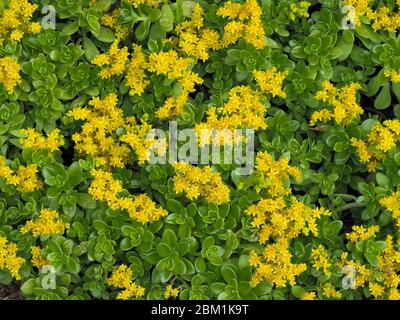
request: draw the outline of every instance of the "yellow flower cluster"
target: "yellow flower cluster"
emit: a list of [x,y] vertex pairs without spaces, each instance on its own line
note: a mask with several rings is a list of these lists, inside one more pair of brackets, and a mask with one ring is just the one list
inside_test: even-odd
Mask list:
[[145,89],[150,83],[150,81],[146,79],[145,69],[148,67],[146,57],[143,53],[141,47],[136,45],[134,48],[130,62],[128,65],[127,70],[126,79],[130,87],[130,96],[138,95],[142,95]]
[[278,160],[274,160],[274,158],[268,152],[264,151],[265,152],[259,152],[256,157],[256,170],[255,174],[257,175],[256,190],[258,192],[262,190],[267,190],[271,198],[287,195],[291,193],[291,189],[288,185],[290,176],[294,177],[297,181],[302,177],[298,168],[290,166],[288,159],[284,158]]
[[354,225],[356,226],[352,226],[352,232],[346,234],[346,238],[351,242],[355,243],[359,241],[367,240],[378,232],[379,232],[379,226],[375,225],[366,228],[362,226],[358,226]]
[[355,286],[356,288],[364,286],[366,283],[372,281],[374,274],[374,270],[370,268],[368,268],[364,265],[358,262],[352,260],[348,260],[348,252],[342,252],[342,253],[339,260],[337,261],[337,265],[340,270],[342,270],[344,266],[347,266],[351,268],[356,276],[354,280],[355,280]]
[[121,141],[127,143],[130,147],[134,149],[136,154],[138,157],[139,164],[144,164],[150,157],[151,150],[155,150],[158,155],[165,155],[166,151],[166,140],[161,140],[151,139],[147,138],[147,135],[152,129],[151,125],[144,123],[141,125],[133,125],[129,128],[127,133],[120,138]]
[[[382,275],[382,280],[381,284],[385,291],[385,298],[391,300],[400,300],[400,293],[398,289],[400,282],[400,251],[394,247],[393,241],[393,237],[389,234],[386,239],[386,247],[378,258],[378,270]],[[383,295],[383,292],[380,292],[379,289],[374,293],[380,293],[382,294],[375,297]],[[371,290],[371,283],[370,288]],[[377,289],[377,287],[374,288]]]
[[46,209],[42,209],[40,212],[39,218],[35,220],[30,220],[26,222],[26,223],[20,230],[21,234],[26,234],[32,232],[34,237],[55,235],[64,233],[65,229],[69,229],[69,223],[64,223],[61,219],[58,212],[53,210]]
[[285,287],[288,283],[292,286],[296,284],[295,277],[304,272],[307,268],[306,264],[302,263],[298,264],[293,264],[291,260],[292,256],[289,250],[289,242],[285,239],[279,239],[274,243],[266,246],[264,250],[263,255],[260,259],[260,263],[253,274],[251,279],[251,283],[253,287],[257,286],[260,282],[265,281],[269,282],[269,283],[278,287]]
[[99,54],[93,59],[91,63],[98,66],[102,68],[99,74],[100,78],[104,79],[108,79],[113,76],[117,75],[121,75],[125,70],[127,61],[129,57],[128,47],[119,48],[119,40],[115,40],[112,44],[108,52],[109,53]]
[[100,19],[100,22],[105,26],[114,30],[115,36],[117,40],[121,40],[127,37],[129,33],[129,27],[125,25],[121,25],[118,20],[118,19],[120,15],[120,9],[116,9],[111,12],[111,13],[103,15]]
[[122,300],[128,300],[132,298],[139,298],[144,296],[145,289],[132,281],[133,271],[125,265],[120,265],[114,269],[111,276],[107,280],[108,286],[113,286],[120,289],[125,289],[117,294],[117,299]]
[[265,32],[261,18],[262,10],[257,1],[258,0],[248,0],[243,4],[235,2],[227,1],[224,6],[218,9],[217,15],[228,18],[229,22],[224,27],[224,33],[221,42],[223,48],[235,43],[240,39],[244,39],[248,43],[253,45],[260,50],[266,46],[265,36]]
[[0,83],[4,85],[4,86],[10,95],[13,92],[15,87],[21,82],[21,78],[19,74],[21,67],[16,61],[14,58],[10,57],[3,57],[5,58],[0,58]]
[[[290,176],[300,178],[300,172],[297,168],[289,166],[287,159],[282,159],[278,161],[274,161],[272,156],[266,152],[257,153],[256,164],[256,170],[255,174],[261,174],[261,179],[256,184],[256,190],[261,191],[262,189],[268,191],[267,196],[257,203],[252,205],[246,210],[246,214],[253,217],[252,226],[259,229],[259,240],[260,244],[264,244],[270,241],[275,241],[275,243],[266,245],[263,256],[264,261],[254,252],[251,253],[249,259],[251,265],[257,267],[252,278],[252,285],[257,285],[260,281],[265,280],[279,287],[283,287],[288,283],[295,286],[295,277],[304,272],[307,268],[306,264],[293,264],[291,260],[292,256],[288,249],[292,240],[301,234],[318,236],[317,220],[323,215],[329,216],[332,213],[322,208],[318,208],[314,209],[299,201],[293,196],[287,199],[286,198],[291,192],[288,182]],[[308,298],[315,298],[315,294],[310,294]]]
[[397,142],[400,141],[400,120],[396,119],[391,120],[385,120],[383,124],[378,124],[374,125],[370,132],[368,136],[369,143],[375,145],[377,149],[385,153],[389,151],[394,148]]
[[184,192],[187,198],[190,200],[198,199],[200,196],[210,203],[221,204],[228,203],[230,199],[230,190],[223,182],[219,173],[213,172],[211,167],[207,166],[201,167],[197,167],[184,163],[175,163],[173,166],[175,170],[175,176],[173,177],[174,191],[178,194]]
[[20,41],[26,33],[36,33],[40,32],[41,28],[40,24],[36,22],[31,22],[32,15],[38,6],[36,4],[32,4],[27,0],[8,0],[6,8],[0,11],[0,45],[4,44],[4,41],[8,39],[16,41]]
[[[364,16],[370,20],[371,20],[371,24],[374,31],[385,30],[389,32],[396,32],[400,25],[400,14],[398,11],[394,12],[390,7],[386,6],[381,6],[378,10],[374,10],[370,7],[374,2],[370,0],[346,0],[345,4],[349,6],[354,7],[354,10],[349,11],[350,17],[352,20],[356,22],[356,26],[360,26],[361,22],[360,18]],[[396,0],[397,8],[400,8],[400,3]]]
[[133,199],[130,197],[120,197],[119,195],[123,190],[121,183],[113,178],[112,174],[113,173],[95,169],[91,171],[94,178],[87,192],[96,200],[107,202],[107,205],[113,210],[127,210],[131,218],[141,223],[152,222],[160,219],[168,214],[167,211],[162,208],[157,208],[155,203],[147,195],[143,194],[137,196]]
[[349,84],[339,89],[335,88],[329,81],[323,81],[323,90],[316,93],[315,98],[320,101],[328,103],[333,107],[333,111],[325,108],[312,114],[310,122],[310,126],[314,126],[319,121],[325,122],[334,119],[339,125],[346,125],[359,115],[363,114],[363,108],[357,103],[356,98],[357,90],[360,89],[360,85],[356,83]]
[[81,132],[73,134],[72,138],[75,143],[75,150],[80,154],[93,156],[96,166],[101,166],[122,167],[130,160],[130,152],[129,148],[118,140],[115,131],[119,128],[124,128],[126,125],[122,109],[118,108],[117,103],[117,98],[116,94],[111,94],[102,100],[98,97],[92,99],[88,104],[93,108],[86,108],[76,107],[67,114],[77,120],[83,120],[86,122],[82,126]]
[[379,165],[380,163],[383,159],[382,155],[379,154],[371,150],[370,149],[367,143],[363,141],[353,137],[352,139],[351,137],[351,145],[357,149],[357,152],[361,162],[366,163],[369,172],[374,172]]
[[376,283],[372,282],[373,283],[369,283],[369,290],[370,294],[376,298],[378,298],[382,296],[385,290],[384,289],[382,286]]
[[286,94],[282,89],[282,85],[285,78],[288,74],[288,71],[280,72],[277,71],[276,67],[273,67],[266,71],[261,71],[253,70],[253,74],[259,86],[263,93],[270,94],[274,97],[277,96],[282,98],[286,98]]
[[194,92],[196,84],[202,84],[203,80],[196,74],[191,71],[190,68],[193,62],[193,59],[179,57],[178,52],[171,50],[167,52],[153,53],[149,56],[148,70],[159,75],[163,75],[172,80],[177,80],[182,90],[181,94],[177,98],[170,97],[166,100],[164,105],[157,111],[156,115],[159,119],[164,120],[181,115],[188,98],[189,93]]
[[320,245],[316,248],[312,249],[311,253],[311,257],[313,261],[313,267],[317,270],[322,270],[325,275],[329,277],[331,273],[330,269],[332,265],[329,261],[329,254],[328,252],[323,245]]
[[386,120],[381,125],[380,123],[373,126],[370,133],[368,135],[368,143],[363,141],[356,138],[351,138],[351,144],[356,148],[361,162],[368,164],[368,171],[373,172],[384,158],[385,154],[395,147],[397,142],[400,141],[400,121],[397,119],[392,119]]
[[212,130],[216,129],[218,134],[213,139],[213,144],[227,144],[232,142],[225,138],[225,134],[231,137],[235,128],[249,128],[257,130],[266,128],[265,116],[266,108],[263,103],[261,94],[247,86],[237,86],[230,90],[229,95],[229,101],[219,108],[211,107],[207,112],[207,122],[196,125],[195,130],[199,139],[200,145],[211,144],[211,137]]
[[376,31],[381,30],[385,30],[389,32],[396,32],[400,25],[400,12],[393,12],[392,9],[386,6],[382,6],[376,11],[368,10],[366,14],[368,18],[372,21],[372,28]]
[[391,213],[394,220],[395,220],[396,224],[397,227],[400,228],[400,192],[398,192],[400,191],[394,192],[389,196],[380,199],[379,203],[383,206]]
[[167,299],[171,297],[175,298],[178,297],[179,293],[179,289],[177,288],[173,288],[171,284],[170,284],[166,286],[164,293],[164,298]]
[[208,50],[212,49],[215,50],[220,48],[220,40],[219,35],[217,32],[204,27],[204,11],[200,5],[201,4],[196,4],[193,9],[191,20],[183,22],[176,27],[175,30],[179,38],[178,44],[183,53],[194,58],[204,61],[208,60],[209,56]]
[[151,6],[157,5],[156,4],[160,1],[156,0],[127,0],[127,2],[136,8],[140,6],[145,4]]
[[391,81],[396,84],[399,83],[400,83],[400,72],[397,71],[393,69],[389,69],[391,70],[386,70],[384,71],[384,75],[389,78],[390,78]]
[[343,296],[342,295],[340,291],[336,290],[334,286],[330,283],[328,282],[323,285],[323,294],[326,298],[331,299],[329,298],[339,299]]
[[38,180],[37,174],[38,170],[36,164],[31,164],[27,166],[19,166],[18,171],[14,172],[10,167],[6,165],[6,158],[0,155],[0,178],[3,178],[7,184],[11,185],[16,186],[19,192],[31,192],[37,189],[42,188],[43,184],[40,180]]
[[[340,269],[345,265],[351,267],[354,271],[356,288],[368,285],[369,292],[373,297],[377,298],[393,300],[400,300],[400,293],[398,289],[400,282],[400,278],[399,274],[400,268],[400,250],[396,249],[393,243],[393,237],[388,235],[385,242],[386,246],[382,253],[378,257],[378,265],[376,268],[368,267],[352,260],[348,261],[347,259],[348,253],[346,252],[342,253],[340,261],[338,265]],[[368,229],[362,228],[360,232],[361,236],[365,240],[379,229],[375,226]],[[377,283],[376,273],[379,273],[381,280]]]
[[246,214],[253,217],[252,224],[255,227],[260,228],[259,237],[259,241],[262,245],[271,239],[284,238],[289,240],[296,237],[301,233],[305,235],[313,234],[314,236],[318,236],[318,230],[316,221],[323,215],[328,216],[332,214],[328,211],[320,208],[314,209],[297,200],[295,197],[291,197],[289,205],[282,196],[275,199],[262,199],[257,203],[252,205],[246,210]]
[[0,236],[0,270],[7,270],[10,272],[11,276],[15,278],[16,280],[20,280],[21,278],[19,271],[26,260],[16,255],[17,251],[17,245],[14,243],[9,243],[6,237]]
[[[72,138],[76,144],[75,149],[78,153],[94,156],[96,166],[113,167],[123,168],[131,159],[129,147],[125,143],[129,144],[135,151],[141,164],[147,160],[150,155],[150,151],[153,147],[161,153],[160,145],[164,143],[155,139],[147,139],[146,135],[153,128],[145,123],[141,125],[137,123],[135,117],[124,117],[122,109],[117,106],[117,98],[116,94],[111,94],[102,100],[97,97],[92,99],[89,104],[92,108],[86,108],[76,107],[67,114],[77,120],[85,120],[86,122],[82,127],[82,131],[73,135]],[[115,132],[119,129],[123,129],[126,133],[119,138]]]
[[364,16],[364,15],[371,10],[368,4],[372,1],[370,0],[345,0],[344,4],[346,5],[354,8],[354,10],[349,10],[347,13],[350,20],[355,22],[356,26],[358,26],[361,24],[360,17]]
[[302,295],[301,300],[316,300],[316,293],[314,292],[306,292]]
[[36,132],[34,128],[30,128],[26,129],[21,129],[20,132],[22,135],[26,135],[26,138],[21,138],[19,141],[24,148],[30,148],[36,151],[43,149],[47,149],[51,152],[57,151],[60,147],[64,145],[64,138],[61,134],[59,129],[55,129],[48,134],[47,138],[40,133]]
[[311,3],[307,1],[301,1],[298,3],[291,3],[290,6],[289,19],[293,21],[294,19],[295,21],[296,17],[302,17],[306,18],[309,17],[308,9],[311,5]]
[[42,256],[40,247],[32,246],[31,249],[32,259],[31,257],[31,262],[33,266],[39,269],[45,266],[50,265],[50,262]]

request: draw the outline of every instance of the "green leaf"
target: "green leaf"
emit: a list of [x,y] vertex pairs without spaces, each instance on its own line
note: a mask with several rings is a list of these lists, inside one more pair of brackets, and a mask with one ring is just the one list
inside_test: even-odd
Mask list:
[[374,105],[376,109],[385,109],[389,107],[391,102],[391,98],[389,85],[388,83],[384,85],[379,94],[375,100]]
[[291,291],[293,295],[293,296],[299,299],[304,295],[305,291],[303,287],[297,286],[293,286],[291,287]]
[[166,229],[163,233],[162,238],[163,243],[167,244],[168,245],[172,248],[174,248],[177,242],[177,238],[175,233],[171,230],[170,229]]
[[85,54],[86,59],[90,62],[98,55],[101,53],[99,51],[91,39],[87,37],[83,37],[83,41]]

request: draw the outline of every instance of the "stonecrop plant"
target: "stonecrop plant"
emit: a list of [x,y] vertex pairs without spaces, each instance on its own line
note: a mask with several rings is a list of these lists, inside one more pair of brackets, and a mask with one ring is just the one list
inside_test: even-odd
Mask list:
[[228,0],[0,0],[0,286],[0,293],[16,290],[22,299],[60,299],[83,300],[97,299],[266,300],[335,300],[400,299],[400,1],[390,0]]

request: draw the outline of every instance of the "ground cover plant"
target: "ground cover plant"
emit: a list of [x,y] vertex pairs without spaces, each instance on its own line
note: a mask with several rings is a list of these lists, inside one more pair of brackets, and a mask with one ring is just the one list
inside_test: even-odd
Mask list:
[[[348,0],[279,0],[196,1],[174,0],[0,0],[0,295],[26,299],[298,299],[308,300],[347,299],[399,299],[400,265],[399,231],[400,223],[400,65],[400,1]],[[190,133],[197,140],[186,149],[186,139],[178,139],[174,156],[170,128]],[[248,152],[245,162],[230,161],[235,151]],[[200,152],[202,161],[184,161],[185,155]],[[156,131],[166,132],[165,136],[148,136]]]

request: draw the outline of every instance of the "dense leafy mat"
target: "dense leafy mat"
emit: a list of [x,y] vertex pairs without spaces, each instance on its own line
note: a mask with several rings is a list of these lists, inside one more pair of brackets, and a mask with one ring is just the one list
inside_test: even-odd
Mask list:
[[[0,284],[11,291],[16,285],[25,299],[399,299],[400,263],[399,239],[400,207],[399,180],[400,100],[400,1],[272,0],[205,1],[131,0],[0,0]],[[174,122],[179,130],[192,129],[197,138],[206,128],[231,133],[237,128],[255,129],[255,168],[251,174],[238,174],[238,164],[226,162],[199,165],[173,161],[160,165],[149,162],[149,151],[160,158],[171,150],[170,139],[146,139],[149,129],[168,130]],[[225,134],[217,141],[202,136],[195,148],[219,144],[224,155],[232,144]],[[247,148],[251,140],[242,139]]]

